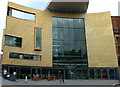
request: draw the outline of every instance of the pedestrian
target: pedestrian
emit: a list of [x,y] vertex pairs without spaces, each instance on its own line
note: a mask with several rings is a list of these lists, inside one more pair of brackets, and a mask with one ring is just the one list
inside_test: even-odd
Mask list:
[[16,81],[16,74],[17,74],[14,70],[13,75],[14,81]]
[[60,83],[63,82],[64,84],[64,78],[63,74],[60,74]]
[[9,72],[7,75],[7,79],[9,80],[10,76]]
[[8,70],[4,69],[3,74],[3,78],[6,79],[7,77],[7,71]]
[[25,77],[25,83],[27,83],[28,82],[27,77],[26,75]]

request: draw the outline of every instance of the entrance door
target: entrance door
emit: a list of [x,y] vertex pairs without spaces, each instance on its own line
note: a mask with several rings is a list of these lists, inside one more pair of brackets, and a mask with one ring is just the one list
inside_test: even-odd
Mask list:
[[38,74],[40,77],[42,74],[42,69],[40,68],[32,68],[31,71],[32,77],[34,73],[34,75]]
[[66,72],[65,76],[66,74],[66,79],[77,79],[77,73],[75,69],[66,69],[65,74]]
[[31,71],[31,69],[27,67],[21,67],[20,70],[20,79],[25,79],[25,76],[29,77],[27,78],[30,79],[31,77],[30,69]]
[[56,79],[59,79],[59,69],[53,69],[53,77],[54,75]]

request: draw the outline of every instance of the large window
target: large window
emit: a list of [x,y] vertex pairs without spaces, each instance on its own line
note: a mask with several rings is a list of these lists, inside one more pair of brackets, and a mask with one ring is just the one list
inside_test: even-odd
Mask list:
[[17,59],[21,59],[32,60],[41,60],[41,55],[34,55],[26,54],[18,53],[10,52],[9,54],[9,58]]
[[[85,23],[83,18],[61,18],[53,17],[52,24],[52,29],[53,45],[53,61],[54,63],[52,64],[59,64],[61,63],[63,65],[76,65],[87,66],[87,61],[83,61],[86,60],[87,60],[87,52],[85,32]],[[71,60],[73,61],[68,61]]]
[[20,47],[22,46],[22,38],[12,36],[6,35],[5,36],[5,45],[9,46]]
[[42,43],[41,45],[42,35],[42,29],[40,28],[35,28],[35,50],[41,50],[41,47]]
[[7,12],[8,16],[11,16],[22,19],[33,21],[35,20],[35,14],[23,11],[16,9],[8,7],[8,14]]

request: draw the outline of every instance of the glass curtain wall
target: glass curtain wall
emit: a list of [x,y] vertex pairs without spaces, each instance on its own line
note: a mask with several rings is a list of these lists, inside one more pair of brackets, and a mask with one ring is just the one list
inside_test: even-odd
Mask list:
[[[25,76],[28,76],[28,79],[32,79],[33,74],[37,74],[39,75],[41,79],[47,79],[49,75],[50,76],[55,76],[57,80],[58,78],[59,80],[60,73],[63,73],[65,79],[107,79],[114,80],[118,79],[118,69],[116,68],[85,68],[69,69],[71,70],[67,69],[59,68],[43,67],[45,68],[39,67],[34,67],[18,66],[13,66],[3,65],[2,68],[2,73],[3,75],[3,70],[6,69],[8,73],[9,74],[13,74],[14,71],[18,72],[17,73],[17,78],[20,79],[18,78],[23,79],[25,79]],[[77,75],[74,75],[75,74]]]
[[52,23],[53,21],[52,25],[53,44],[53,65],[56,66],[66,66],[68,65],[75,66],[73,65],[77,66],[86,67],[88,66],[87,53],[86,41],[85,32],[85,23],[83,18],[61,18],[53,17],[52,20],[53,18]]

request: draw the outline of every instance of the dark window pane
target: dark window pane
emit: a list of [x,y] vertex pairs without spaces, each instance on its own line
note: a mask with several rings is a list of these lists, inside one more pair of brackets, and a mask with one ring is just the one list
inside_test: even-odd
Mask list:
[[41,49],[41,45],[42,33],[42,29],[40,28],[36,28],[36,49]]
[[53,17],[52,23],[53,27],[57,27],[57,18]]
[[68,34],[70,42],[72,40],[73,42],[74,38],[74,30],[72,29],[68,29],[68,32],[70,34]]
[[88,70],[87,69],[83,69],[83,79],[88,79]]
[[58,47],[58,41],[54,40],[53,41],[53,47]]
[[9,37],[9,41],[8,46],[15,46],[15,38],[10,36],[7,37]]
[[84,19],[79,19],[79,23],[80,29],[84,29],[85,27]]
[[58,47],[59,49],[63,49],[63,41],[58,41]]
[[94,78],[95,75],[94,70],[89,70],[89,75],[90,79],[94,79],[95,77]]
[[96,79],[101,79],[101,70],[100,69],[96,69],[95,71],[95,75]]
[[11,58],[17,58],[18,59],[19,58],[19,54],[14,53],[10,53],[9,56]]
[[81,41],[80,43],[80,47],[82,54],[82,55],[86,55],[86,51],[87,53],[86,48],[86,42],[85,41]]
[[81,55],[80,42],[80,41],[75,41],[74,43],[75,55],[75,56],[79,56],[78,57]]
[[76,41],[80,41],[80,29],[74,29],[74,40]]
[[63,40],[63,29],[62,28],[58,28],[58,38],[59,40]]
[[80,34],[80,40],[86,40],[85,36],[85,32],[84,29],[81,29],[79,30]]
[[10,52],[9,57],[10,58],[14,57],[12,52],[11,54]]
[[58,38],[58,33],[57,35],[58,30],[57,32],[58,29],[57,28],[53,28],[52,34],[53,32],[52,36],[53,34],[53,40],[57,40]]
[[70,41],[70,47],[69,48],[70,52],[70,56],[73,57],[75,56],[75,52],[74,41]]
[[62,18],[58,18],[57,23],[57,27],[60,28],[58,27],[63,27],[62,24]]
[[68,19],[68,26],[71,30],[73,27],[73,19]]
[[41,60],[41,56],[38,56],[37,54],[37,60]]
[[27,55],[24,54],[23,57],[23,59],[28,59],[29,61],[29,57],[31,56]]
[[29,58],[31,60],[33,60],[34,55],[30,55]]
[[58,49],[58,57],[63,57],[64,55],[63,49]]
[[9,43],[9,36],[5,36],[5,45],[8,45]]
[[21,47],[22,45],[22,38],[15,37],[13,36],[5,35],[5,45],[10,46]]
[[63,18],[63,27],[68,27],[68,22],[67,18]]
[[39,60],[36,58],[38,58],[35,54],[33,57],[33,60]]
[[108,71],[109,75],[109,79],[110,79],[114,80],[115,78],[115,73],[114,69],[111,69]]
[[59,57],[63,57],[64,55],[63,48],[64,50],[63,45],[63,41],[58,41],[58,55]]
[[78,79],[83,79],[83,70],[81,69],[82,70],[77,70],[77,75]]
[[16,46],[21,47],[22,39],[16,39]]
[[69,41],[65,41],[63,42],[64,50],[64,56],[67,57],[69,56]]
[[63,36],[65,41],[68,40],[68,28],[63,28]]
[[56,48],[53,48],[53,57],[58,57],[58,48],[54,49]]
[[79,19],[73,19],[73,28],[77,28],[76,29],[80,28]]
[[16,53],[10,52],[9,54],[9,58],[12,58],[17,59],[15,58],[20,59],[35,60],[41,60],[41,55],[32,55],[26,54]]
[[108,79],[108,74],[106,69],[103,69],[102,72],[102,79]]

